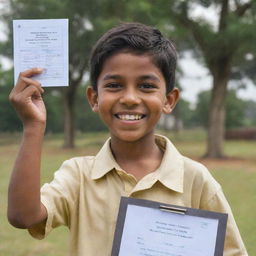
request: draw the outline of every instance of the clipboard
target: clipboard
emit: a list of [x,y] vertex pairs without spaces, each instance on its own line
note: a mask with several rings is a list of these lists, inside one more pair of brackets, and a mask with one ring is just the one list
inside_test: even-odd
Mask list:
[[148,200],[131,198],[125,197],[121,197],[112,250],[111,256],[177,256],[223,256],[224,245],[227,222],[228,214],[197,209],[162,203]]

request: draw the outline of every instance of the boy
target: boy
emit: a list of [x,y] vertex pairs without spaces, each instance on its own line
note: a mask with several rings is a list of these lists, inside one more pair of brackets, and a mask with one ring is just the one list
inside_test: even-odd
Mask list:
[[70,230],[70,255],[83,255],[97,256],[110,255],[120,198],[124,196],[147,199],[184,206],[228,213],[229,214],[225,245],[225,256],[242,256],[247,255],[230,209],[219,184],[215,181],[205,167],[181,155],[166,137],[154,135],[155,127],[162,113],[171,113],[179,98],[179,92],[174,86],[176,59],[176,51],[172,43],[163,37],[158,30],[141,24],[133,23],[116,26],[101,37],[92,52],[90,64],[91,72],[91,86],[87,91],[87,96],[93,111],[98,113],[109,129],[111,137],[104,145],[96,156],[80,157],[65,161],[56,173],[53,181],[43,186],[40,194],[40,161],[42,144],[46,121],[46,112],[41,95],[43,91],[39,83],[30,78],[34,75],[40,73],[40,69],[32,69],[21,73],[16,86],[10,94],[10,99],[22,120],[24,127],[23,139],[21,145],[10,181],[8,215],[10,223],[19,228],[27,228],[33,236],[40,239],[49,233],[51,229],[61,225],[67,225]]

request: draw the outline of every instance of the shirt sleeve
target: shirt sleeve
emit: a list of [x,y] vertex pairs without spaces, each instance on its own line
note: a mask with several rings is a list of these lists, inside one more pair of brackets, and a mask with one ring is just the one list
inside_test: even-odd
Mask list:
[[49,234],[52,229],[61,225],[70,226],[70,218],[71,208],[74,213],[74,206],[77,201],[79,186],[79,169],[77,163],[73,158],[63,163],[59,170],[55,172],[54,177],[51,183],[47,183],[42,186],[41,191],[41,200],[42,204],[46,207],[47,213],[47,220],[41,223],[37,224],[32,227],[28,229],[29,233],[35,238],[42,239]]
[[233,215],[230,207],[221,188],[219,188],[219,189],[216,193],[207,203],[207,208],[212,211],[227,213],[228,217],[226,235],[224,249],[224,256],[248,256],[247,252],[241,237],[237,226]]

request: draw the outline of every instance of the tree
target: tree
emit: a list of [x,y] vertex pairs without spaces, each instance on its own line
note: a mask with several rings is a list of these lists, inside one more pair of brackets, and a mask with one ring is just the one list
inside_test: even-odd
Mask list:
[[[157,9],[158,14],[165,18],[169,12],[169,22],[172,21],[172,25],[167,28],[170,32],[188,39],[180,45],[189,48],[194,47],[194,52],[197,57],[202,57],[201,59],[209,70],[213,78],[213,80],[209,110],[208,135],[208,140],[207,151],[205,156],[209,157],[220,158],[224,156],[223,149],[225,114],[225,103],[227,92],[227,85],[233,70],[242,59],[245,60],[244,56],[249,53],[255,51],[255,46],[251,42],[255,41],[255,33],[256,28],[255,17],[256,12],[255,1],[229,0],[185,0],[181,1],[169,1],[169,8]],[[218,24],[215,26],[202,16],[196,17],[193,12],[197,8],[201,8],[206,12],[214,9]],[[166,6],[166,1],[158,1],[162,6]]]

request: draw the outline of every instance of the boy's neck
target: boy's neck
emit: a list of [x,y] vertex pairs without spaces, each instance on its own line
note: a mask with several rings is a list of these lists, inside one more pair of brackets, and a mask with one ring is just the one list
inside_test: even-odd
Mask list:
[[155,137],[154,136],[150,137],[147,137],[135,142],[127,142],[116,140],[113,137],[111,140],[111,149],[115,159],[122,169],[128,173],[131,174],[138,180],[157,169],[161,163],[163,155],[163,153],[157,145],[155,141]]

